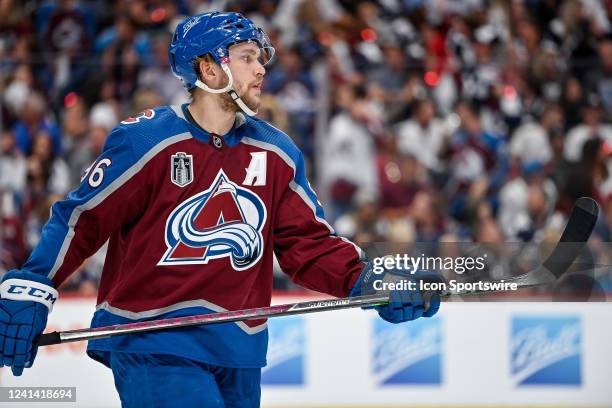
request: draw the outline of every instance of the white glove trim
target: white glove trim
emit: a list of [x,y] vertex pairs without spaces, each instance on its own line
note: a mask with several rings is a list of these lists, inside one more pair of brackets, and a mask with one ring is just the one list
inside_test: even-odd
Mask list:
[[29,280],[12,278],[6,280],[0,284],[0,298],[21,301],[32,301],[40,303],[44,305],[49,309],[49,314],[52,310],[53,306],[58,297],[58,291],[54,288],[48,285],[38,282]]

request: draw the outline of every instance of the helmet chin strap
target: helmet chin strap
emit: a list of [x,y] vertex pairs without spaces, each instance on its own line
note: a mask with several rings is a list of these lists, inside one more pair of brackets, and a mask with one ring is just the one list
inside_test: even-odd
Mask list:
[[252,110],[246,105],[242,99],[233,88],[233,77],[230,69],[226,62],[220,64],[222,69],[228,77],[228,84],[224,88],[218,89],[214,89],[209,87],[204,83],[198,79],[195,81],[195,85],[201,89],[207,92],[218,94],[227,92],[233,100],[240,108],[243,112],[250,116],[255,116],[258,112]]
[[237,105],[239,106],[241,110],[249,116],[254,116],[258,113],[257,112],[250,109],[238,94],[233,89],[229,91],[229,94]]

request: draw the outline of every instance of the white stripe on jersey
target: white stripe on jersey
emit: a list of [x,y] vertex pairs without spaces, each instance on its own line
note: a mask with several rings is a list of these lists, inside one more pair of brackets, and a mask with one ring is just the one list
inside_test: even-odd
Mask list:
[[[132,320],[136,320],[155,317],[167,313],[187,308],[196,307],[203,307],[216,312],[225,312],[229,310],[222,307],[202,299],[194,300],[181,302],[161,308],[148,310],[140,312],[134,312],[122,309],[112,306],[106,301],[96,306],[96,310],[104,310],[110,313]],[[267,323],[252,327],[250,327],[240,320],[236,322],[234,322],[237,326],[249,335],[256,334],[266,329]]]

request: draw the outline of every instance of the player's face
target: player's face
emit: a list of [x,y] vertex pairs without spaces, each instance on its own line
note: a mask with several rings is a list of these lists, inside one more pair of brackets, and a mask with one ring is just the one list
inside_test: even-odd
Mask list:
[[261,102],[261,90],[264,76],[266,71],[260,60],[261,51],[256,43],[246,42],[235,45],[230,48],[230,61],[229,65],[234,79],[234,88],[242,99],[250,109],[257,110]]

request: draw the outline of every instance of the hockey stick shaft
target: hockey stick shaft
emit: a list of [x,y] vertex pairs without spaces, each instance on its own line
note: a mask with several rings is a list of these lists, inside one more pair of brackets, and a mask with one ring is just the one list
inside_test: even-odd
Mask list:
[[[113,336],[142,333],[176,328],[250,320],[336,310],[360,307],[370,307],[388,303],[388,294],[377,294],[345,298],[302,302],[265,307],[187,316],[100,327],[42,334],[35,341],[36,346],[44,346],[72,342],[107,338]],[[457,295],[472,295],[486,292],[474,290],[460,293],[445,291],[441,292],[442,297]],[[536,286],[541,284],[531,284],[517,283],[517,288]]]
[[[71,342],[107,338],[113,336],[148,332],[183,327],[250,320],[351,308],[374,306],[388,303],[388,292],[370,295],[336,299],[303,302],[257,308],[164,319],[69,331],[41,334],[35,341],[35,345],[42,346]],[[576,243],[571,250],[558,245],[540,267],[528,273],[506,280],[490,283],[505,282],[516,283],[516,288],[532,287],[554,282],[566,271],[590,236],[597,220],[598,206],[594,200],[587,198],[581,198],[575,204],[559,243]],[[455,295],[471,295],[483,293],[480,289],[462,292],[442,291],[441,296],[445,297]]]
[[[133,334],[170,329],[211,324],[216,324],[276,317],[361,307],[368,307],[386,304],[389,300],[388,293],[343,298],[301,302],[265,307],[187,316],[100,327],[42,334],[35,341],[35,345],[42,346],[71,342],[100,339],[121,335]],[[454,295],[454,293],[441,293],[444,297]],[[466,292],[467,295],[476,293]]]
[[284,316],[350,308],[373,306],[388,303],[388,295],[382,294],[369,295],[346,298],[302,302],[265,307],[221,312],[132,323],[115,325],[89,329],[84,329],[61,332],[46,333],[39,336],[35,341],[36,346],[43,346],[78,341],[100,339],[118,335],[140,333],[182,327],[186,327],[218,323],[224,323],[248,320],[255,320],[278,316]]

